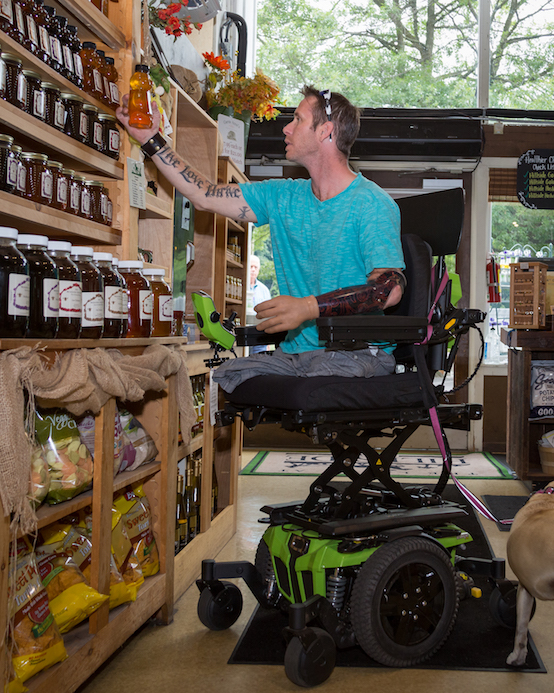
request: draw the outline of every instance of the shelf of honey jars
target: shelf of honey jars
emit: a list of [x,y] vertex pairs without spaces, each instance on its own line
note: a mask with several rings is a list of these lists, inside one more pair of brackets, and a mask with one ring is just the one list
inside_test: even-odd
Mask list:
[[107,16],[87,0],[49,0],[49,4],[55,7],[59,14],[71,15],[73,23],[80,29],[79,36],[81,40],[90,40],[99,39],[113,50],[118,50],[126,47],[125,35],[121,27],[124,8],[124,3],[114,2],[109,3]]

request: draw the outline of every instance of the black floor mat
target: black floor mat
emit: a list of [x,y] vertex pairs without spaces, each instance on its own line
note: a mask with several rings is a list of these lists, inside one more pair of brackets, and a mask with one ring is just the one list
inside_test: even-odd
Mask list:
[[[508,520],[513,519],[518,512],[528,500],[528,496],[512,496],[490,495],[483,495],[482,499],[497,520]],[[497,526],[500,531],[510,531],[510,525],[497,522]]]
[[[488,603],[491,587],[486,578],[475,577],[475,583],[484,591],[481,599],[462,600],[454,629],[444,646],[430,660],[416,668],[497,671],[521,671],[531,673],[546,673],[545,667],[531,638],[529,640],[529,651],[525,668],[513,669],[506,666],[505,661],[513,646],[513,631],[497,625],[489,611]],[[229,664],[284,664],[285,642],[282,636],[282,630],[288,623],[287,616],[277,610],[257,608],[229,660]],[[473,541],[467,544],[466,555],[479,558],[490,558],[491,552],[487,539],[473,510],[469,508],[469,516],[456,524],[472,534]],[[360,647],[337,651],[337,666],[368,667],[382,667],[366,655]],[[463,499],[455,487],[449,484],[442,495],[446,499],[463,503]]]

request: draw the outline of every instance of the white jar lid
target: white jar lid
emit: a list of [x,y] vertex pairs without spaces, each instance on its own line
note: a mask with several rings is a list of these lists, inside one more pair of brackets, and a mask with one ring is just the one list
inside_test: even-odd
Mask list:
[[116,267],[119,265],[119,258],[118,258],[114,256],[112,258],[112,265]]
[[16,240],[18,236],[18,230],[12,227],[8,227],[0,226],[0,237],[5,238],[9,238],[13,240]]
[[49,238],[46,236],[30,234],[18,234],[17,241],[18,244],[27,245],[37,245],[47,247]]
[[113,258],[112,254],[111,253],[101,252],[94,252],[93,255],[93,259],[97,261],[107,261],[111,262]]
[[55,250],[71,252],[72,246],[70,242],[65,241],[61,241],[50,240],[48,243],[48,250],[57,251]]
[[119,269],[142,269],[144,264],[143,261],[137,260],[121,260],[119,263]]
[[165,269],[161,268],[149,268],[147,263],[146,263],[143,269],[143,273],[149,275],[155,276],[159,276],[163,277],[165,274]]
[[78,246],[72,246],[71,252],[71,256],[88,256],[92,257],[94,252],[92,247]]

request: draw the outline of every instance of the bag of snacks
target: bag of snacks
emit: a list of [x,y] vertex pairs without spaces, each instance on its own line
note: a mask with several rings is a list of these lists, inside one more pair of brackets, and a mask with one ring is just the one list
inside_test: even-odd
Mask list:
[[138,589],[143,583],[144,579],[140,565],[135,551],[126,531],[121,512],[112,506],[112,553],[114,557],[116,565],[131,593],[131,601],[136,600]]
[[46,499],[46,503],[55,504],[70,499],[86,490],[92,480],[93,463],[86,447],[81,441],[75,419],[67,412],[61,410],[37,411],[35,417],[35,430],[37,442],[41,445],[43,458],[48,465],[50,484]]
[[17,559],[13,593],[9,591],[9,611],[11,619],[9,635],[10,645],[13,649],[12,662],[16,680],[23,683],[40,671],[64,660],[67,656],[63,640],[49,608],[48,597],[40,579],[35,556],[28,541],[20,538],[17,544]]
[[[133,465],[136,454],[133,445],[123,430],[119,414],[116,408],[114,439],[114,476],[118,473],[124,471]],[[78,426],[81,438],[90,452],[94,457],[95,417],[88,415],[79,420]]]
[[145,577],[153,575],[159,572],[160,565],[158,551],[152,528],[152,518],[149,502],[141,484],[137,484],[133,488],[129,488],[114,499],[114,506],[122,513],[122,520],[139,562],[142,572]]
[[39,507],[45,499],[48,493],[50,486],[50,476],[47,462],[43,453],[42,447],[38,446],[33,451],[31,459],[31,476],[29,490],[29,498],[35,508]]
[[135,450],[136,455],[134,463],[127,468],[133,470],[144,464],[154,460],[158,454],[158,450],[152,438],[137,419],[131,413],[121,406],[118,406],[122,426],[125,433],[131,442]]
[[51,612],[62,634],[67,632],[76,625],[90,616],[103,603],[108,599],[108,595],[101,594],[90,586],[85,577],[73,559],[70,551],[66,551],[65,544],[67,537],[67,533],[62,530],[51,535],[45,543],[35,549],[39,573],[43,585],[47,591]]

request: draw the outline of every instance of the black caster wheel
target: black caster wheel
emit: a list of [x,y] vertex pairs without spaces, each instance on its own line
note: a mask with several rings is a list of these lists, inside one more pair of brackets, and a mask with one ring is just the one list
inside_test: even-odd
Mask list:
[[[491,593],[489,600],[489,610],[494,620],[497,624],[510,629],[515,630],[517,623],[517,585],[513,585],[513,587],[503,594],[499,588],[495,587]],[[536,607],[536,600],[534,600],[530,618],[532,619],[535,613]]]
[[201,622],[208,628],[215,631],[224,630],[233,625],[241,614],[243,603],[242,593],[236,585],[227,581],[221,581],[223,588],[214,596],[210,590],[206,588],[201,592],[198,603],[197,610],[198,616]]
[[429,659],[443,644],[453,628],[458,610],[459,598],[453,566],[448,553],[433,541],[420,537],[405,537],[383,545],[374,552],[364,564],[354,583],[351,602],[351,621],[357,641],[364,651],[377,662],[392,667],[409,667]]
[[332,636],[325,630],[315,627],[307,629],[310,640],[305,650],[299,637],[295,636],[289,641],[285,654],[284,662],[286,676],[295,684],[304,687],[311,687],[316,686],[326,681],[334,670],[336,658],[336,647]]

